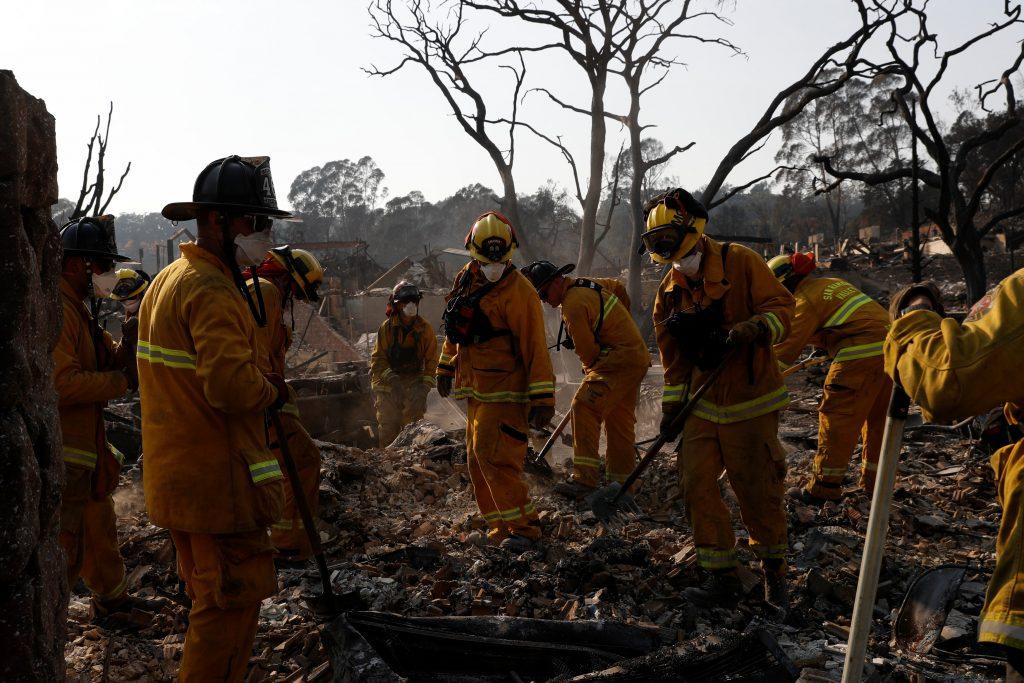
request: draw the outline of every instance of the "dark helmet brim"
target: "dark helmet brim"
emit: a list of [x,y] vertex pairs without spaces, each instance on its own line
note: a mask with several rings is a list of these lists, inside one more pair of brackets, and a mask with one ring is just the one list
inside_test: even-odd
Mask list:
[[85,258],[104,259],[110,259],[116,262],[130,262],[134,260],[131,257],[115,253],[105,252],[95,250],[77,249],[65,249],[63,252],[64,256],[77,256]]
[[278,209],[270,209],[262,206],[209,202],[178,202],[167,204],[160,213],[164,218],[174,221],[182,221],[195,220],[200,209],[210,209],[221,210],[229,213],[267,216],[278,220],[293,221],[300,220],[293,213]]
[[574,271],[576,264],[570,263],[556,269],[546,278],[534,284],[535,289],[539,292],[550,283],[559,277]]

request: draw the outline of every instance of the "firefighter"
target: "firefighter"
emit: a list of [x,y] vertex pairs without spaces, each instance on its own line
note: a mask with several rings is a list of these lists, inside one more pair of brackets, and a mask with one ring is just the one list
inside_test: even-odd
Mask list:
[[395,286],[386,306],[386,319],[379,327],[371,360],[371,388],[375,397],[380,447],[384,448],[392,443],[404,426],[421,419],[425,414],[427,397],[435,382],[437,363],[437,341],[432,326],[418,314],[422,293],[415,285],[407,281],[401,281]]
[[72,588],[80,576],[91,593],[91,609],[94,619],[124,613],[142,605],[142,601],[128,595],[124,561],[119,552],[114,508],[111,495],[117,485],[124,456],[107,441],[103,413],[106,402],[126,394],[137,386],[134,357],[131,353],[136,326],[124,325],[122,341],[115,344],[110,334],[100,328],[95,318],[99,299],[109,296],[117,281],[113,263],[130,259],[117,253],[112,215],[72,220],[60,231],[63,253],[60,287],[63,318],[59,339],[53,353],[55,386],[62,432],[65,479],[61,505],[59,540],[66,556],[68,583]]
[[629,311],[629,298],[619,280],[599,278],[572,278],[565,276],[576,268],[574,263],[559,267],[547,261],[537,261],[523,268],[523,272],[533,284],[542,300],[554,308],[560,307],[564,328],[586,374],[572,401],[573,471],[570,481],[557,484],[553,490],[571,499],[581,499],[593,491],[600,482],[599,440],[603,423],[606,437],[605,473],[609,480],[623,482],[635,466],[635,409],[639,399],[640,385],[650,366],[650,354]]
[[125,269],[116,270],[117,281],[113,288],[109,298],[120,303],[124,311],[126,319],[136,316],[145,292],[153,278],[145,271],[140,269]]
[[808,344],[825,350],[832,361],[825,383],[819,411],[818,451],[813,461],[811,479],[798,495],[803,502],[818,505],[841,497],[843,481],[859,435],[862,439],[860,487],[871,497],[892,384],[883,371],[882,346],[889,324],[888,313],[875,301],[844,280],[810,275],[816,267],[813,254],[797,253],[774,257],[767,263],[777,278],[796,298],[796,308],[789,335],[775,347],[776,358],[783,365],[791,365]]
[[437,370],[438,394],[468,400],[467,449],[468,466],[478,506],[489,527],[488,538],[514,553],[532,548],[541,535],[538,517],[522,474],[527,449],[529,428],[543,429],[554,416],[554,375],[547,350],[543,315],[539,301],[530,282],[512,265],[511,259],[518,242],[512,224],[498,212],[485,212],[474,221],[465,243],[473,259],[457,274],[443,314],[445,337]]
[[268,444],[264,411],[282,407],[290,397],[282,376],[260,370],[256,321],[266,315],[244,284],[239,266],[259,264],[271,247],[271,219],[291,216],[277,207],[268,158],[231,156],[211,162],[196,179],[192,201],[165,205],[161,215],[172,221],[197,220],[197,241],[181,244],[181,256],[155,276],[139,311],[138,365],[145,453],[143,480],[149,521],[169,530],[177,552],[178,570],[192,603],[179,677],[183,681],[242,681],[255,636],[261,600],[276,593],[277,585],[269,527],[283,516],[284,476]]
[[[1020,425],[1024,416],[1024,386],[1017,372],[1024,347],[1021,331],[1024,320],[1024,270],[1019,270],[1000,283],[987,312],[972,322],[960,323],[944,315],[937,288],[928,284],[912,286],[892,297],[890,312],[893,322],[884,345],[885,372],[920,406],[926,421],[948,422],[983,413],[1002,404],[1008,423]],[[1024,514],[1024,439],[995,451],[990,460],[1003,513],[996,541],[996,560],[978,625],[978,640],[1004,647],[1007,657],[1006,681],[1024,682],[1024,570],[1024,538],[1021,533]]]
[[725,361],[726,367],[683,426],[678,458],[686,509],[693,532],[698,561],[707,574],[701,586],[686,589],[689,598],[709,603],[735,600],[740,591],[735,542],[729,511],[723,501],[717,480],[724,469],[739,502],[742,520],[748,531],[750,549],[761,559],[767,603],[784,610],[787,606],[786,587],[787,520],[784,505],[785,454],[777,438],[778,413],[790,400],[770,346],[786,338],[794,308],[794,298],[773,275],[761,256],[740,245],[720,243],[703,234],[709,213],[685,190],[675,189],[651,199],[645,207],[646,223],[642,246],[657,263],[671,265],[657,292],[653,312],[657,341],[664,370],[662,434],[672,441],[680,435],[673,423],[689,394],[703,384],[711,371]]
[[[291,344],[294,327],[294,314],[289,325],[284,320],[284,310],[292,308],[296,299],[309,302],[319,300],[318,288],[322,284],[324,273],[322,266],[312,254],[304,250],[281,246],[272,249],[261,264],[248,272],[249,276],[256,275],[266,314],[266,325],[257,329],[259,348],[258,364],[263,373],[284,376],[286,353]],[[318,516],[321,454],[301,421],[294,391],[289,387],[289,398],[279,411],[290,453],[295,462],[301,486],[314,519]],[[290,483],[285,489],[285,503],[283,517],[271,526],[271,539],[278,564],[282,566],[300,566],[312,556],[312,549]],[[280,466],[282,458],[279,444],[281,437],[271,424],[271,446]],[[255,297],[255,286],[249,281],[248,290]]]

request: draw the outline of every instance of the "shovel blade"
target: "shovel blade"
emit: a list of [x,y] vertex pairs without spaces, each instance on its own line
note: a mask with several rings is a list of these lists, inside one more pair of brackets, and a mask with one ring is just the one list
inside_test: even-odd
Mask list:
[[593,513],[599,520],[607,522],[628,513],[636,514],[642,511],[630,493],[621,493],[621,485],[616,481],[597,490],[588,497],[587,501]]

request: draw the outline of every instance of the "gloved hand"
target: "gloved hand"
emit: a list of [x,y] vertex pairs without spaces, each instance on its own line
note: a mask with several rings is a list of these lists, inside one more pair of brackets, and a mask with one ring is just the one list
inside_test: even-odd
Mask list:
[[685,403],[681,402],[662,404],[662,417],[659,426],[659,435],[665,438],[666,441],[671,442],[675,441],[679,436],[682,430],[682,425],[678,425],[673,429],[672,424],[676,417],[681,411]]
[[122,370],[127,380],[127,387],[129,391],[133,392],[138,389],[138,381],[137,366],[134,357],[131,362]]
[[747,345],[756,342],[767,332],[767,328],[762,321],[747,320],[736,324],[728,333],[728,341],[736,345]]
[[914,304],[915,308],[929,308],[945,318],[945,313],[941,298],[941,294],[936,285],[930,281],[908,285],[900,290],[891,298],[889,312],[891,320],[896,320],[907,312],[907,308]]
[[450,395],[453,385],[453,376],[449,375],[437,375],[437,391],[440,396],[446,398]]
[[284,379],[280,374],[274,373],[267,373],[263,376],[274,386],[277,391],[277,397],[271,407],[274,410],[278,410],[288,402],[289,396],[288,388]]
[[540,405],[529,408],[528,421],[531,427],[535,429],[541,430],[548,426],[554,417],[555,413],[554,406]]
[[122,323],[121,329],[122,337],[122,344],[128,343],[134,346],[137,344],[138,332],[138,319],[136,316],[132,316],[125,319]]

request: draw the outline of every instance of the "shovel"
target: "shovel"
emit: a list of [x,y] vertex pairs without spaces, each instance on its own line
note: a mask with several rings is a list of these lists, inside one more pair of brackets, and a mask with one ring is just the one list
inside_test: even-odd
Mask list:
[[862,677],[867,642],[870,634],[880,568],[883,556],[896,471],[910,402],[908,396],[899,385],[894,385],[889,405],[865,540],[842,679],[842,683],[859,683]]
[[529,444],[527,448],[526,467],[532,471],[545,477],[549,477],[553,476],[553,471],[551,467],[544,458],[553,446],[556,440],[566,427],[570,421],[571,417],[571,411],[570,409],[560,421],[540,451],[535,451]]
[[323,588],[322,604],[318,605],[328,616],[336,613],[336,605],[335,596],[333,592],[329,572],[317,529],[307,500],[299,479],[298,470],[289,448],[286,434],[277,410],[269,410],[270,418],[276,432],[279,446],[295,501],[300,513],[306,533],[316,561]]
[[[614,482],[599,489],[589,496],[588,501],[595,516],[600,520],[608,521],[619,512],[620,505],[634,512],[638,512],[639,508],[627,492],[653,461],[660,451],[670,441],[665,435],[658,435],[648,448],[647,452],[627,479],[621,484]],[[683,425],[701,398],[711,387],[723,371],[734,353],[734,348],[730,348],[720,362],[708,376],[704,383],[697,389],[673,420],[668,431],[681,434]]]
[[828,362],[829,360],[828,356],[821,355],[823,356],[812,356],[801,361],[788,368],[782,372],[783,378],[788,377],[807,368],[813,367]]

